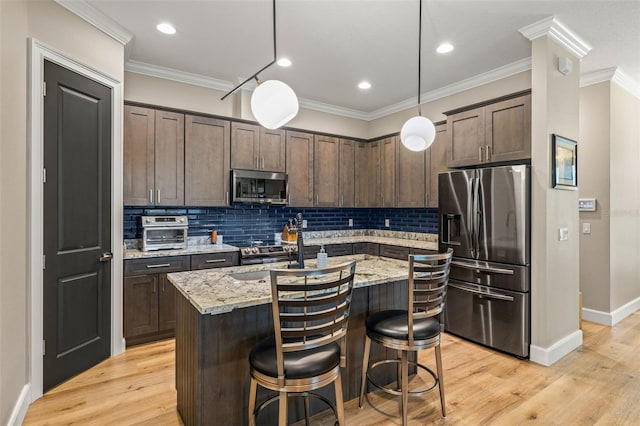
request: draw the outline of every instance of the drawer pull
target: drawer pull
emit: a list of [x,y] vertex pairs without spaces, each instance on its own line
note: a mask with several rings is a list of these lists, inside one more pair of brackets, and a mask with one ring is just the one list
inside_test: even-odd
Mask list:
[[208,259],[204,262],[208,264],[217,263],[222,263],[228,261],[225,259]]
[[160,264],[146,265],[147,270],[148,269],[161,268],[166,267],[170,267],[171,265],[170,263],[166,263],[164,264]]

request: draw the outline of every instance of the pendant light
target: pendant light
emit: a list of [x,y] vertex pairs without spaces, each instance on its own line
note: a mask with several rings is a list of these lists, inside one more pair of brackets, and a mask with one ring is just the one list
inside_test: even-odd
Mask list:
[[294,91],[288,85],[281,81],[277,80],[268,80],[263,82],[259,80],[258,74],[273,65],[277,60],[276,25],[276,2],[273,0],[273,46],[274,56],[272,61],[250,77],[245,80],[222,97],[221,100],[223,100],[249,81],[255,79],[258,84],[251,97],[251,106],[252,112],[257,121],[264,127],[270,129],[275,129],[284,125],[297,115],[299,107],[299,103]]
[[432,122],[428,118],[421,116],[421,104],[420,100],[421,84],[420,80],[421,74],[421,55],[422,11],[422,0],[419,3],[418,60],[418,115],[407,120],[402,127],[400,136],[403,145],[408,149],[412,151],[424,151],[432,144],[435,138],[435,128]]

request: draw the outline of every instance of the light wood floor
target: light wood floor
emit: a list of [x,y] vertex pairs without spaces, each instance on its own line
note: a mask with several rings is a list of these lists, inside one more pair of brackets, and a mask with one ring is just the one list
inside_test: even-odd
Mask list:
[[[611,328],[583,321],[584,345],[552,366],[545,367],[489,350],[449,335],[445,335],[442,349],[447,407],[447,419],[441,417],[437,391],[418,398],[410,398],[410,425],[443,424],[470,425],[492,424],[501,425],[517,425],[534,422],[543,425],[640,425],[640,311]],[[176,409],[176,395],[174,387],[174,341],[167,341],[136,347],[117,357],[108,360],[52,390],[29,407],[24,425],[67,424],[128,425],[140,424],[159,425],[181,425]],[[358,409],[356,400],[346,403],[347,425],[400,425],[398,400],[385,394],[374,394],[369,397],[363,409]],[[319,415],[312,424],[333,425],[333,417]],[[420,361],[433,365],[433,351],[426,351]],[[418,379],[411,382],[417,385]]]

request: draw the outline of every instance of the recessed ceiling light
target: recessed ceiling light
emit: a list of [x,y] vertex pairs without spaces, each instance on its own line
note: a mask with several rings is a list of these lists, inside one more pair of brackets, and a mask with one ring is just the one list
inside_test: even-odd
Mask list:
[[176,33],[176,30],[171,24],[167,23],[161,23],[156,26],[158,31],[162,32],[162,33],[171,35]]
[[454,46],[446,41],[438,46],[437,51],[439,53],[447,53],[451,52],[454,48]]
[[371,88],[371,84],[370,83],[366,81],[363,81],[358,84],[358,88],[363,89],[369,89]]
[[292,62],[287,58],[283,58],[285,57],[281,58],[277,61],[277,64],[282,67],[288,67],[292,65]]

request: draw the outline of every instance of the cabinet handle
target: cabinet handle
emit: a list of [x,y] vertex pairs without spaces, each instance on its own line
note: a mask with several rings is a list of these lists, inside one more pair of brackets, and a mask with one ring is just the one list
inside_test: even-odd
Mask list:
[[147,270],[148,269],[152,269],[165,267],[169,267],[172,265],[169,263],[166,263],[162,264],[152,264],[146,265]]
[[429,203],[429,197],[428,193],[425,193],[425,207],[427,207]]
[[487,145],[489,146],[486,146],[486,159],[487,161],[491,160],[491,155],[492,153],[491,146]]
[[481,162],[483,161],[483,157],[482,152],[483,154],[484,147],[479,147],[479,161]]
[[259,169],[259,156],[256,156],[256,169]]
[[160,195],[160,189],[157,189],[157,195],[156,200],[157,204],[160,204],[161,203],[160,198],[161,200]]
[[217,263],[221,263],[226,262],[226,259],[207,259],[205,262],[205,263],[210,264]]
[[153,189],[150,189],[149,192],[149,203],[152,204],[153,204]]
[[319,203],[319,196],[320,195],[316,194],[316,205],[320,204]]
[[156,293],[157,289],[157,285],[155,281],[153,284],[153,293]]
[[227,191],[226,194],[225,201],[228,206],[229,203],[229,191]]
[[344,194],[342,194],[341,197],[340,206],[343,206],[344,204]]

